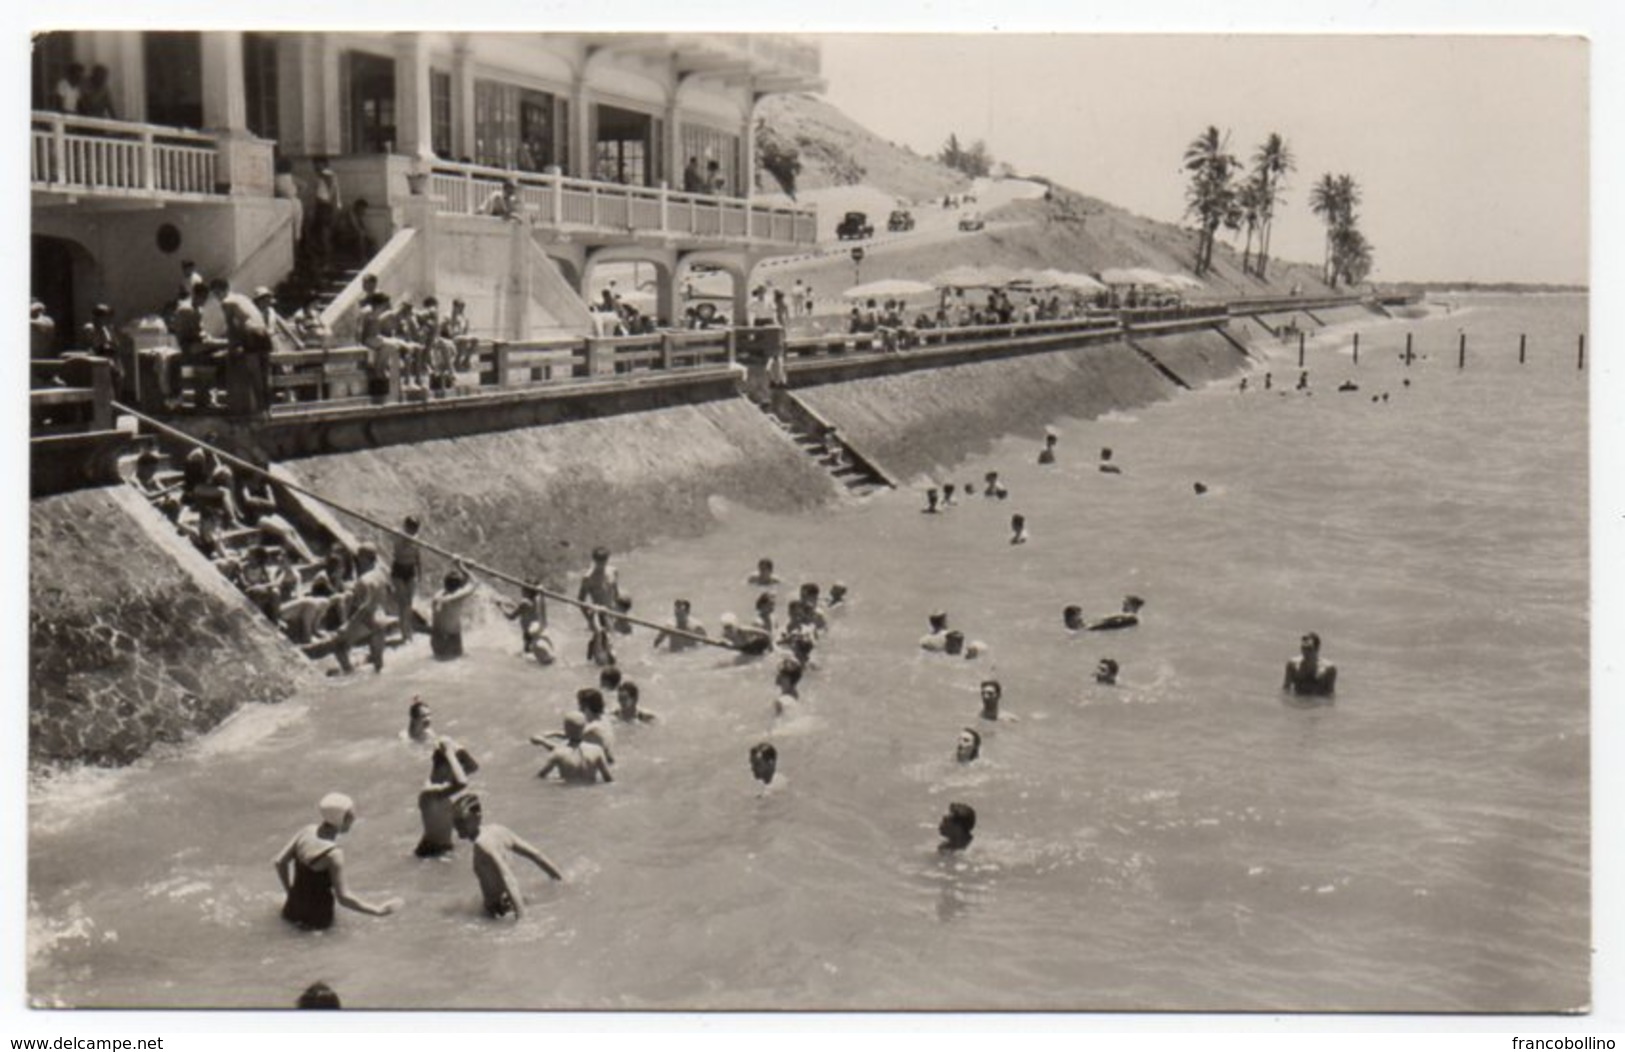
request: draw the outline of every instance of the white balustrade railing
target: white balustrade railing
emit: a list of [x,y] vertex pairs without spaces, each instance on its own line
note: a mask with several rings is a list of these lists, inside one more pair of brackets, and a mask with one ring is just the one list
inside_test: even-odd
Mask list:
[[185,129],[36,111],[31,118],[31,181],[38,185],[105,192],[192,195],[217,193],[218,141],[209,134]]
[[816,214],[812,210],[757,204],[743,199],[689,193],[581,179],[552,174],[526,173],[482,166],[436,162],[428,182],[429,193],[438,200],[438,211],[444,214],[477,215],[508,178],[517,182],[519,199],[526,213],[539,225],[621,232],[642,232],[712,238],[813,244],[816,240]]

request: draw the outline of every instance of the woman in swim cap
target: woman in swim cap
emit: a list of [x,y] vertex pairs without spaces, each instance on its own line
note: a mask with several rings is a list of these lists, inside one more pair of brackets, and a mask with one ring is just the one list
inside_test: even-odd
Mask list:
[[272,863],[287,896],[282,912],[284,919],[304,929],[322,930],[333,926],[335,902],[355,911],[374,916],[386,916],[397,908],[399,901],[394,898],[377,905],[348,892],[344,881],[342,852],[337,843],[338,837],[350,829],[355,819],[354,803],[346,794],[335,792],[324,796],[318,806],[322,822],[303,829],[294,836]]

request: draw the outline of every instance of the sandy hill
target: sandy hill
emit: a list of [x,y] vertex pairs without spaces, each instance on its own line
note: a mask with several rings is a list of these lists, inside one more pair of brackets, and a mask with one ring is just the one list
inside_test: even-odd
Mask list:
[[[1148,266],[1160,271],[1189,274],[1197,240],[1194,230],[1140,216],[1041,177],[971,180],[931,159],[879,138],[826,102],[804,94],[764,99],[759,112],[776,134],[797,146],[802,162],[797,199],[818,206],[820,247],[815,252],[766,263],[757,275],[783,286],[800,277],[825,296],[836,296],[861,276],[848,254],[854,242],[837,242],[834,229],[846,211],[864,211],[878,233],[864,244],[863,282],[889,277],[927,279],[940,271],[962,263],[1062,269],[1092,273],[1111,267]],[[1221,241],[1206,277],[1207,296],[1286,294],[1295,283],[1307,294],[1323,291],[1316,265],[1272,262],[1268,282],[1242,273],[1239,254]],[[888,235],[885,222],[892,208],[909,207],[917,224],[912,232]],[[761,197],[783,199],[772,176],[760,173]],[[959,220],[972,215],[986,222],[981,231],[959,231]],[[944,196],[975,198],[945,209]]]

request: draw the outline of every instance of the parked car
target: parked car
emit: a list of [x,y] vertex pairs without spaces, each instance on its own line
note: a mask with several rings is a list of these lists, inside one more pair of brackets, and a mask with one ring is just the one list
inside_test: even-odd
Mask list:
[[908,231],[914,229],[915,221],[910,211],[903,209],[891,211],[886,228],[891,232]]
[[967,232],[978,231],[985,229],[985,222],[979,213],[968,213],[960,217],[958,224],[958,230]]
[[846,213],[837,228],[837,237],[842,240],[855,239],[864,239],[872,237],[874,233],[874,228],[868,221],[867,213],[851,211]]

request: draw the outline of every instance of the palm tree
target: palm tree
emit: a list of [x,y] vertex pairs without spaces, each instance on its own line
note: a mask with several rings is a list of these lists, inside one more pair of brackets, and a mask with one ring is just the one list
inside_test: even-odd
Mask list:
[[1278,133],[1271,133],[1253,156],[1254,176],[1260,180],[1263,190],[1259,210],[1260,242],[1256,265],[1256,273],[1260,278],[1267,279],[1267,264],[1275,207],[1282,202],[1285,174],[1295,170],[1295,160],[1287,143]]
[[1327,228],[1323,258],[1323,280],[1328,282],[1332,280],[1331,268],[1333,232],[1340,223],[1342,215],[1339,180],[1330,173],[1324,173],[1311,190],[1309,199],[1311,211],[1325,223]]
[[1263,258],[1263,241],[1261,229],[1267,191],[1266,185],[1256,172],[1243,183],[1236,197],[1236,203],[1246,235],[1243,257],[1243,273],[1253,273],[1249,263],[1255,231],[1259,231],[1259,260]]
[[1216,232],[1221,225],[1231,226],[1240,225],[1231,176],[1238,163],[1228,151],[1228,134],[1221,135],[1216,126],[1210,126],[1187,146],[1183,160],[1183,168],[1192,175],[1187,191],[1187,214],[1197,220],[1199,239],[1194,271],[1201,275],[1210,267]]

